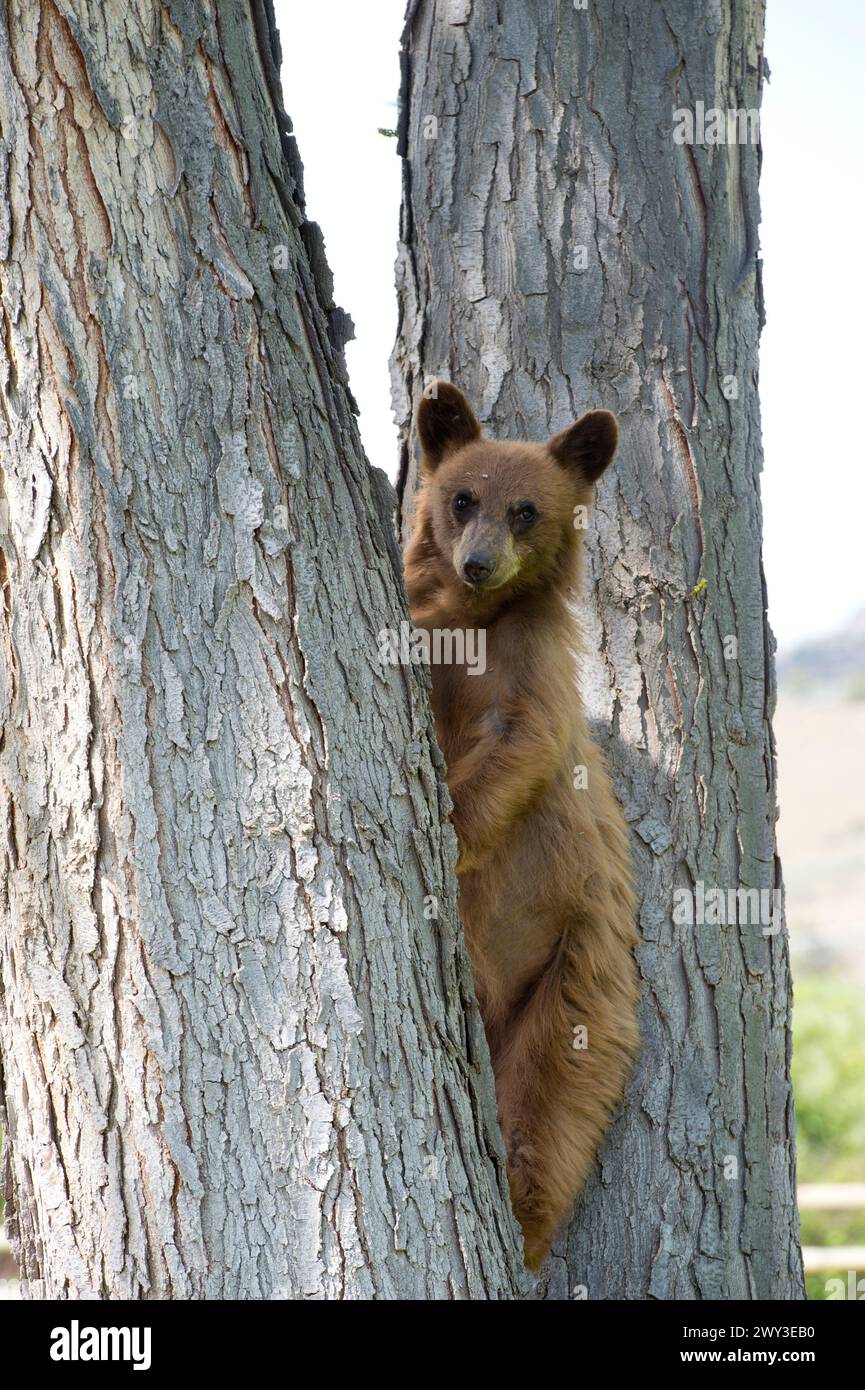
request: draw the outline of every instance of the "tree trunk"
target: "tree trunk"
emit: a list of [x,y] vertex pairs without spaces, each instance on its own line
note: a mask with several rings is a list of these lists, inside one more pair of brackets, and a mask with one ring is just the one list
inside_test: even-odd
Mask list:
[[760,445],[756,355],[763,311],[757,253],[759,143],[678,144],[677,108],[759,108],[763,75],[763,1],[592,0],[587,8],[545,0],[516,5],[420,0],[409,6],[404,37],[401,129],[404,193],[398,275],[402,320],[392,369],[404,444],[400,488],[407,523],[416,476],[409,424],[426,381],[447,377],[463,387],[493,435],[543,439],[595,405],[616,410],[623,430],[618,462],[604,480],[590,526],[590,555],[582,614],[590,657],[579,681],[633,833],[640,894],[643,1055],[578,1213],[548,1268],[548,1298],[802,1298],[795,1193],[794,1122],[790,1080],[790,979],[781,908],[748,924],[743,906],[729,925],[683,922],[677,906],[690,901],[700,916],[700,888],[781,890],[775,833],[773,641],[767,624],[761,556]]
[[278,91],[279,49],[270,0],[180,0],[170,5],[14,0],[0,11],[0,129],[2,297],[2,755],[3,876],[0,1030],[5,1077],[5,1193],[14,1250],[29,1297],[217,1298],[512,1297],[524,1277],[509,1209],[486,1050],[456,921],[453,836],[443,817],[440,766],[423,685],[413,671],[379,665],[377,632],[405,616],[387,487],[362,457],[340,350],[347,320],[335,307],[318,228],[304,220],[300,166]]

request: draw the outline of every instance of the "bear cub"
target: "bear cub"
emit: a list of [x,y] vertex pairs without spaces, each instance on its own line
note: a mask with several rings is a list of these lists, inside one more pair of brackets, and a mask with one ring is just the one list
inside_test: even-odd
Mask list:
[[459,853],[460,910],[494,1070],[513,1209],[522,1227],[527,1265],[538,1270],[584,1183],[629,1072],[638,1045],[635,907],[626,824],[610,784],[602,754],[590,739],[575,682],[576,629],[567,600],[580,579],[582,535],[577,509],[592,503],[596,481],[614,458],[618,436],[616,418],[596,409],[544,444],[487,440],[463,394],[451,384],[438,382],[424,394],[416,419],[422,454],[422,482],[404,566],[412,621],[418,630],[484,630],[487,660],[482,675],[458,664],[432,664],[432,704],[437,733],[445,759]]

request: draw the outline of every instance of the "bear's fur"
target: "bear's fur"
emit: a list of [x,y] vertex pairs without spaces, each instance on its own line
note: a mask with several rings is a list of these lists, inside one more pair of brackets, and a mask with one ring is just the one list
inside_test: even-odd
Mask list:
[[514,1211],[524,1232],[526,1263],[537,1270],[583,1184],[630,1069],[638,1043],[635,909],[626,824],[609,782],[602,754],[590,739],[575,683],[576,632],[567,599],[580,577],[582,531],[575,523],[575,509],[594,500],[594,483],[613,458],[619,430],[610,412],[594,410],[544,445],[487,441],[461,391],[441,381],[425,394],[416,417],[422,452],[422,483],[404,566],[412,620],[418,630],[485,629],[486,673],[471,675],[465,665],[432,665],[432,701],[437,733],[446,761],[457,838],[461,914],[492,1059]]

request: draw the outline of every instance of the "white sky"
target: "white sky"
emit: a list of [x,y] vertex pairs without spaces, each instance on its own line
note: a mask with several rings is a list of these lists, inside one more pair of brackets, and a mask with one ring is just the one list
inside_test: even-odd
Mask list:
[[[860,331],[863,321],[863,145],[865,141],[865,0],[768,0],[766,53],[772,74],[763,105],[762,249],[768,321],[761,344],[761,392],[764,432],[764,547],[771,621],[782,648],[837,627],[865,603],[863,429],[852,409],[864,388]],[[322,226],[338,300],[354,317],[358,338],[346,348],[351,384],[361,410],[360,424],[368,457],[393,477],[397,460],[387,364],[397,323],[393,271],[398,225],[400,170],[394,142],[376,131],[396,126],[399,43],[405,0],[324,0],[319,4],[274,0],[284,54],[283,85],[304,165],[308,214]]]

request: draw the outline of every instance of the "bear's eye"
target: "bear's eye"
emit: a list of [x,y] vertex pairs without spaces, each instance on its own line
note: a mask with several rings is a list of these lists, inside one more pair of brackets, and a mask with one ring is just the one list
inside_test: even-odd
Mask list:
[[537,518],[537,510],[533,503],[527,501],[520,504],[515,510],[513,523],[516,529],[522,532],[531,527]]
[[463,491],[455,495],[452,506],[454,510],[457,514],[464,513],[470,508],[474,500],[470,493]]

